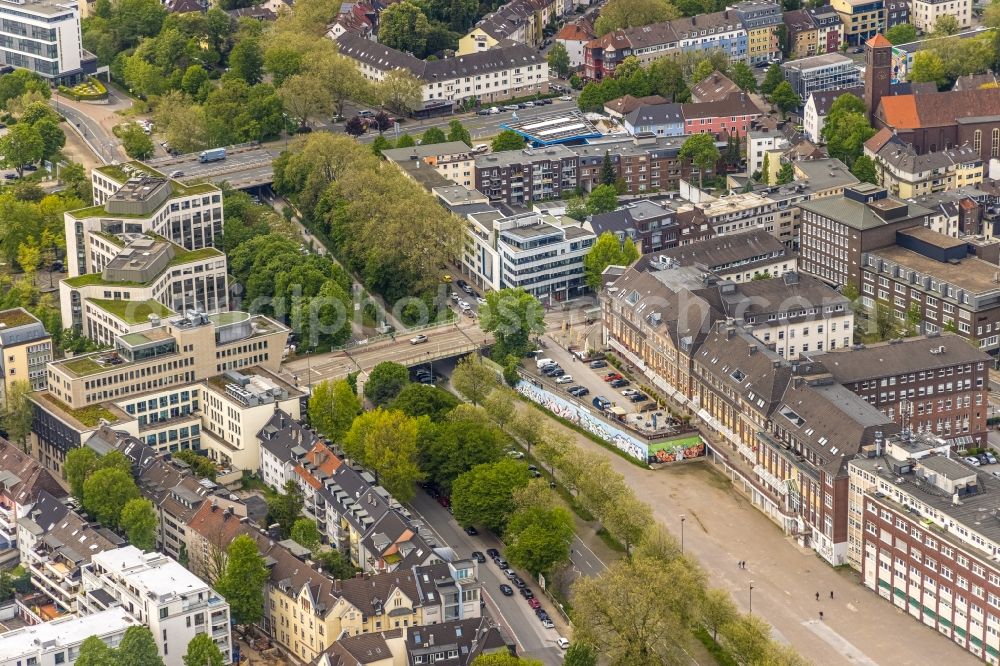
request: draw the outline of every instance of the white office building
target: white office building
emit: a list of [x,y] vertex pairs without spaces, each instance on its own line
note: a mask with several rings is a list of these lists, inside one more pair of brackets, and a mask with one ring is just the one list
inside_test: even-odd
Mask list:
[[66,616],[49,622],[20,628],[0,635],[0,666],[73,666],[78,656],[82,643],[91,636],[96,636],[113,649],[119,645],[127,629],[138,623],[121,608],[116,607],[84,617]]
[[59,2],[55,0],[39,0],[32,2],[9,0],[0,0],[0,64],[27,69],[57,83],[72,84],[97,71],[97,57],[83,50],[79,9],[76,2]]
[[593,232],[568,218],[566,223],[550,215],[532,212],[506,217],[494,209],[482,212],[467,214],[467,240],[462,262],[480,286],[495,290],[520,287],[539,298],[560,301],[581,295],[587,288],[584,280],[583,257],[588,253],[596,238]]
[[148,626],[156,640],[159,652],[166,666],[183,666],[183,657],[189,643],[197,634],[204,633],[211,636],[223,655],[224,663],[231,661],[230,609],[226,600],[204,582],[173,559],[156,552],[144,553],[133,545],[93,555],[91,564],[83,568],[82,587],[78,602],[80,614],[84,616],[119,607],[134,619]]

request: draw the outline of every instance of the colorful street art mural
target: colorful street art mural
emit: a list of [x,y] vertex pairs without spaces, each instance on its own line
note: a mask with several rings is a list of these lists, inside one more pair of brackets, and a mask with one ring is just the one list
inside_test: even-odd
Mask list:
[[659,463],[667,463],[696,458],[706,455],[706,447],[700,435],[692,435],[677,439],[669,440],[649,445],[649,452],[651,459]]
[[698,457],[705,454],[705,445],[697,435],[652,444],[648,444],[621,429],[607,423],[583,406],[578,405],[529,382],[522,379],[515,388],[518,392],[554,414],[582,428],[606,441],[628,455],[645,462],[669,462]]

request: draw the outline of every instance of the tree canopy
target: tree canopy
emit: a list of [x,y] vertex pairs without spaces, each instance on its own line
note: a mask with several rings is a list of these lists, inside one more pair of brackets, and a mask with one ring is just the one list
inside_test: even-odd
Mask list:
[[417,464],[417,446],[418,426],[416,421],[399,411],[376,408],[357,417],[344,439],[344,451],[352,458],[374,472],[379,483],[400,502],[407,502],[414,496],[414,483],[423,476]]
[[256,542],[249,536],[241,534],[230,543],[224,572],[216,583],[216,589],[229,602],[232,617],[236,624],[253,624],[263,617],[265,600],[263,594],[263,586],[269,575],[263,558],[259,553]]
[[478,465],[457,478],[452,485],[451,501],[455,519],[462,525],[482,525],[497,534],[503,534],[508,519],[513,511],[514,505],[513,491],[518,488],[527,486],[530,479],[526,465],[520,461],[505,458],[495,462]]
[[622,243],[617,236],[610,232],[604,232],[598,238],[583,260],[587,285],[596,292],[600,290],[603,271],[610,265],[617,265],[628,266],[637,261],[640,255],[631,238],[626,238]]
[[599,36],[619,29],[644,26],[667,21],[680,17],[680,13],[676,7],[667,0],[611,0],[601,8],[601,12],[595,24],[595,30]]
[[409,382],[409,371],[405,366],[389,361],[385,361],[376,365],[371,372],[364,386],[364,396],[377,406],[385,406],[395,398]]
[[508,288],[486,294],[486,304],[480,307],[479,319],[482,330],[493,334],[496,341],[493,352],[494,358],[505,359],[509,354],[519,358],[531,350],[531,335],[544,333],[544,312],[538,299],[521,288],[512,289]]

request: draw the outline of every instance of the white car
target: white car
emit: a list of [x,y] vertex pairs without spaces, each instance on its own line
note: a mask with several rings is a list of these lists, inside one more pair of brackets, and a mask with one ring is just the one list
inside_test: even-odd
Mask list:
[[621,395],[627,397],[640,392],[635,389],[631,388],[626,388],[621,391]]
[[567,374],[568,375],[563,375],[557,378],[556,381],[557,384],[567,384],[573,382],[572,376]]
[[507,451],[506,455],[513,459],[522,459],[525,457],[524,453],[518,451],[510,450],[512,451]]
[[559,637],[556,639],[556,643],[562,650],[567,650],[570,644],[569,640],[563,637]]
[[485,153],[489,150],[489,146],[486,144],[477,144],[472,148],[472,152],[477,154],[481,153]]
[[487,301],[484,297],[480,296],[479,295],[476,299],[478,304],[480,305],[484,305],[488,302]]
[[420,334],[410,339],[410,344],[415,345],[428,342],[428,336]]
[[564,95],[559,98],[562,101],[572,101],[572,96],[570,95]]
[[541,621],[542,626],[547,629],[553,629],[554,627],[554,623],[550,620],[546,619]]
[[976,467],[980,466],[980,462],[977,457],[972,456],[968,456],[963,459],[969,464]]
[[464,300],[459,300],[457,304],[459,308],[464,310],[466,309],[470,309],[471,305],[467,302]]

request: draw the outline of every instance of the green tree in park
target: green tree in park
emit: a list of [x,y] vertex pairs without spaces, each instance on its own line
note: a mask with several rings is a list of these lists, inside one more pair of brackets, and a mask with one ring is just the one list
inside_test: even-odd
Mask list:
[[779,185],[791,183],[794,179],[794,170],[791,162],[783,162],[780,167],[777,175],[776,182]]
[[526,569],[534,575],[551,572],[557,567],[569,561],[569,546],[574,535],[574,522],[571,512],[559,503],[554,493],[549,491],[549,505],[527,507],[516,510],[509,519],[506,526],[506,556],[516,566]]
[[156,642],[149,628],[145,626],[130,626],[125,632],[121,642],[115,653],[116,666],[164,666],[163,660],[159,655]]
[[611,0],[602,7],[595,25],[595,30],[599,36],[620,29],[643,26],[667,21],[678,18],[680,14],[679,10],[667,0]]
[[468,146],[472,145],[470,133],[462,124],[459,120],[453,120],[449,122],[447,138],[448,141],[459,141],[463,142]]
[[610,232],[604,232],[598,238],[584,259],[585,279],[588,286],[596,292],[600,291],[603,271],[610,265],[617,265],[628,266],[637,261],[640,255],[632,239],[627,237],[622,243],[617,236]]
[[506,458],[496,462],[478,465],[457,478],[453,484],[451,499],[455,519],[464,526],[477,525],[485,526],[496,534],[503,534],[508,520],[514,509],[514,490],[528,485],[530,478],[527,467],[523,462]]
[[588,196],[586,206],[588,214],[595,215],[613,211],[618,207],[618,192],[614,185],[601,184],[594,188]]
[[802,105],[801,97],[796,93],[788,81],[782,81],[772,92],[770,96],[771,101],[777,106],[783,117],[790,111]]
[[884,36],[894,45],[905,44],[917,40],[917,28],[911,23],[902,23],[894,26],[885,31]]
[[158,523],[157,513],[152,503],[144,498],[137,498],[128,501],[121,510],[120,524],[130,543],[141,550],[148,552],[154,550],[156,546],[156,538]]
[[746,63],[739,61],[732,66],[732,81],[742,90],[749,93],[753,93],[757,92],[757,82],[753,71]]
[[939,86],[944,85],[947,80],[944,61],[936,51],[932,50],[919,51],[914,54],[913,65],[909,74],[909,77],[912,82],[932,82]]
[[154,152],[154,148],[151,138],[135,123],[127,123],[120,126],[119,133],[128,156],[134,159],[146,159],[152,156]]
[[225,662],[222,654],[218,647],[207,633],[198,633],[188,644],[187,649],[183,658],[184,666],[224,666]]
[[612,159],[609,152],[606,150],[602,163],[600,179],[601,184],[608,185],[615,185],[617,178],[617,173]]
[[96,636],[90,636],[84,640],[80,647],[79,653],[74,663],[74,666],[117,666],[116,652]]
[[865,155],[860,155],[855,160],[851,168],[851,173],[861,181],[873,184],[878,184],[878,176],[876,164],[873,159]]
[[229,58],[230,69],[229,74],[243,80],[250,85],[254,85],[260,82],[263,74],[263,53],[259,41],[251,37],[238,42],[231,52]]
[[405,366],[385,360],[374,367],[364,385],[364,395],[377,406],[385,406],[396,397],[405,385],[409,383],[409,371]]
[[303,517],[296,520],[291,528],[290,537],[292,539],[301,545],[311,550],[318,548],[321,542],[321,535],[315,522],[307,518]]
[[486,304],[480,307],[479,314],[480,327],[483,331],[494,335],[495,342],[493,352],[494,359],[504,360],[509,354],[521,359],[532,348],[531,335],[544,333],[544,311],[538,299],[521,288],[512,289],[507,288],[486,294]]
[[391,409],[400,411],[413,418],[417,418],[421,416],[429,416],[431,420],[436,422],[441,420],[459,404],[459,400],[451,393],[438,387],[415,382],[411,382],[405,386],[389,405]]
[[388,6],[379,16],[379,41],[388,47],[407,52],[419,58],[424,57],[431,26],[426,16],[417,4],[407,1]]
[[232,617],[236,624],[246,625],[256,623],[263,617],[265,600],[263,593],[263,586],[269,575],[263,559],[259,553],[256,542],[249,535],[239,535],[230,543],[224,572],[216,584],[216,589],[229,602]]
[[121,513],[125,506],[130,500],[136,499],[141,495],[130,473],[116,468],[97,469],[84,481],[83,507],[100,522],[109,527],[116,528],[120,526]]
[[283,488],[283,492],[273,492],[268,494],[266,498],[268,510],[268,523],[278,523],[283,537],[289,538],[293,524],[298,518],[303,506],[303,499],[301,491],[296,483],[292,480],[287,480]]
[[334,442],[340,442],[361,410],[361,402],[346,380],[326,380],[314,386],[308,405],[309,420],[315,429]]
[[721,154],[711,134],[695,134],[686,139],[679,152],[679,157],[683,160],[689,160],[699,171],[699,189],[703,189],[704,176],[705,172],[714,167],[721,158]]
[[776,64],[772,64],[767,71],[765,77],[760,86],[760,91],[766,96],[770,96],[774,91],[784,80],[780,67]]
[[24,166],[39,162],[44,157],[45,149],[45,143],[39,131],[30,125],[18,123],[8,129],[7,133],[0,139],[0,153],[3,157],[3,164],[16,170],[19,177],[23,177]]
[[484,363],[478,354],[470,354],[459,361],[452,376],[452,384],[456,390],[474,405],[482,404],[488,394],[498,386],[498,381],[496,373]]
[[440,128],[432,127],[426,130],[421,137],[421,145],[427,145],[443,143],[447,141],[447,138],[444,132]]
[[525,144],[525,139],[519,134],[511,130],[503,130],[492,140],[492,152],[498,152],[516,150],[521,150]]
[[414,484],[422,475],[417,463],[417,442],[418,426],[415,420],[398,411],[376,408],[357,417],[344,439],[344,451],[349,456],[374,472],[378,482],[400,502],[408,502],[414,496]]
[[31,391],[31,387],[27,380],[19,380],[12,383],[7,393],[6,403],[0,411],[0,424],[7,433],[11,440],[19,444],[22,450],[28,451],[28,436],[30,435],[33,416],[32,404],[29,398]]
[[547,60],[550,70],[554,72],[561,78],[565,78],[571,71],[570,58],[567,50],[562,42],[556,42],[550,49],[547,56]]
[[419,464],[426,478],[434,483],[444,492],[449,494],[454,480],[477,465],[497,461],[502,457],[504,445],[510,440],[490,419],[484,409],[465,404],[457,407],[441,420],[422,418],[418,420],[419,434]]

